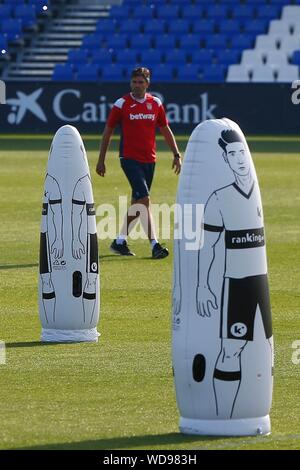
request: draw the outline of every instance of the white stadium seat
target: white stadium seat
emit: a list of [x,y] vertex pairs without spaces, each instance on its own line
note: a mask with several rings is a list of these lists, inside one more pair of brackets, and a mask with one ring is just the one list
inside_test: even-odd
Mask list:
[[287,52],[289,56],[295,50],[296,50],[300,49],[300,35],[294,35],[292,36],[287,36],[283,37],[280,41],[280,50]]
[[273,68],[267,65],[262,65],[260,66],[256,66],[253,70],[252,78],[252,82],[260,83],[273,82],[275,80]]
[[288,20],[279,20],[275,19],[277,20],[272,20],[270,23],[269,31],[269,35],[284,34],[288,35],[291,34],[293,28],[293,24]]
[[241,64],[246,65],[263,65],[263,55],[262,51],[257,50],[253,49],[247,49],[243,51],[242,55]]
[[249,69],[246,67],[240,64],[236,64],[234,65],[230,65],[228,69],[228,72],[226,81],[229,82],[233,83],[248,82],[250,81],[249,73]]
[[259,35],[256,37],[255,48],[257,50],[272,50],[276,49],[278,41],[277,37],[275,36],[263,35]]
[[290,19],[296,21],[300,21],[300,6],[294,5],[287,5],[283,7],[281,19]]
[[299,67],[296,65],[287,65],[285,66],[280,66],[277,70],[277,82],[286,83],[290,83],[299,78]]
[[287,58],[288,60],[287,54],[285,51],[273,50],[271,51],[266,51],[265,56],[266,60],[266,64],[272,66],[284,66],[288,65],[288,63]]

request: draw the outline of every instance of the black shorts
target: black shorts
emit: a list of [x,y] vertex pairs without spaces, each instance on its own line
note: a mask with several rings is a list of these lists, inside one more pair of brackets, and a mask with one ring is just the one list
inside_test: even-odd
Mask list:
[[155,163],[142,163],[135,160],[122,157],[120,157],[120,163],[123,170],[131,186],[132,190],[132,200],[136,201],[145,197],[149,195],[150,190],[154,174],[155,167]]
[[91,273],[98,274],[99,270],[98,263],[98,244],[97,233],[93,234],[88,234],[87,243],[87,260],[86,271],[87,273]]
[[39,264],[40,274],[52,273],[51,265],[51,262],[49,254],[50,252],[49,246],[49,242],[47,232],[41,232],[40,235],[40,262]]
[[238,339],[252,341],[254,329],[255,316],[258,306],[261,315],[266,338],[270,338],[272,334],[271,312],[269,295],[268,280],[267,275],[258,275],[240,279],[226,278],[225,277],[222,292],[221,330],[220,334],[221,338]]

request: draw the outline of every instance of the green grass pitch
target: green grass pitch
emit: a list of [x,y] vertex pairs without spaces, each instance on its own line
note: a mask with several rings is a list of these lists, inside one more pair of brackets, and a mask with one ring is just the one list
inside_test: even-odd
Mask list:
[[[266,437],[232,438],[218,438],[181,435],[178,431],[178,418],[171,367],[171,317],[170,313],[172,257],[158,261],[151,260],[147,241],[136,241],[131,245],[137,255],[134,259],[122,259],[109,253],[110,240],[100,241],[101,281],[101,318],[99,328],[102,334],[98,344],[41,344],[37,296],[39,235],[42,194],[50,136],[9,137],[0,136],[0,150],[1,264],[0,269],[1,283],[0,339],[6,343],[6,364],[0,365],[0,449],[284,449],[300,448],[300,425],[299,387],[300,365],[292,362],[292,342],[300,339],[300,262],[300,220],[300,140],[296,138],[250,138],[249,142],[255,162],[262,192],[266,230],[276,355],[273,405],[271,410],[272,434]],[[107,162],[107,175],[103,180],[94,173],[97,156],[98,138],[86,135],[85,142],[90,164],[96,205],[103,203],[117,203],[119,194],[129,194],[128,186],[119,166],[114,140]],[[178,178],[171,172],[171,155],[159,140],[159,159],[152,194],[152,202],[173,204]],[[178,143],[183,151],[187,138],[181,138]],[[172,251],[171,241],[165,241]]]

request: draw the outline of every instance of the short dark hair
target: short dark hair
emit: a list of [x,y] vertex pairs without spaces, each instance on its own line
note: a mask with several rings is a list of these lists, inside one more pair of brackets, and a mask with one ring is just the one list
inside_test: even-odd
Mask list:
[[226,152],[226,146],[231,143],[236,142],[243,142],[243,140],[241,136],[237,131],[233,130],[223,130],[221,133],[221,138],[219,138],[218,143],[225,152]]
[[131,73],[131,78],[142,76],[149,84],[150,80],[150,72],[148,68],[144,67],[138,67],[134,69],[133,70]]

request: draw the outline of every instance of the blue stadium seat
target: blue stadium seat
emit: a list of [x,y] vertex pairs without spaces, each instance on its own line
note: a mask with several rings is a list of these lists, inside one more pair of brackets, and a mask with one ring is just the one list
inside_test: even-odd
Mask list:
[[54,69],[52,77],[52,80],[57,81],[71,81],[74,79],[73,70],[72,66],[68,64],[57,64]]
[[22,36],[22,21],[18,19],[6,19],[8,20],[3,20],[2,23],[1,29],[2,33],[6,34],[8,42],[9,41],[14,41],[18,39]]
[[215,32],[215,28],[216,24],[215,20],[211,19],[203,19],[203,20],[191,22],[192,30],[195,34],[201,34],[203,33],[212,34]]
[[159,64],[162,62],[162,53],[160,49],[149,49],[151,50],[146,50],[142,52],[141,53],[141,62],[148,64],[152,66]]
[[121,23],[119,29],[121,34],[122,33],[130,33],[137,34],[142,32],[141,28],[142,24],[142,21],[139,19],[129,19],[124,22]]
[[155,82],[172,81],[174,75],[172,66],[171,66],[167,64],[162,64],[152,68],[152,80]]
[[94,82],[99,80],[99,65],[97,64],[88,64],[84,65],[81,65],[78,69],[77,77],[77,81],[87,81]]
[[124,81],[125,79],[125,75],[124,68],[121,66],[117,64],[113,64],[102,68],[102,80],[110,82],[110,81],[117,82]]
[[96,49],[100,47],[103,41],[103,35],[101,34],[93,33],[95,34],[90,34],[83,37],[82,43],[82,47],[84,48],[91,49]]
[[8,4],[0,4],[0,18],[3,20],[7,19],[12,17],[12,6]]
[[219,19],[223,19],[229,17],[230,11],[231,13],[231,8],[225,5],[210,5],[212,6],[208,6],[206,12],[208,18]]
[[198,35],[194,34],[189,34],[191,35],[185,35],[179,39],[180,47],[181,48],[186,50],[190,50],[199,49],[200,45],[200,39]]
[[231,49],[241,50],[246,49],[250,49],[253,47],[254,43],[254,37],[256,37],[252,34],[248,34],[244,33],[245,34],[235,35],[231,37]]
[[182,64],[182,66],[185,66],[185,64],[187,61],[187,55],[185,51],[180,49],[172,49],[174,50],[167,51],[165,54],[165,62],[170,65],[175,65]]
[[[0,35],[0,53],[3,55],[7,52],[8,48],[7,40],[6,36],[5,36],[1,34]],[[4,51],[6,52],[1,52]]]
[[198,82],[199,80],[199,66],[194,64],[188,64],[187,66],[181,67],[177,69],[177,81],[180,82]]
[[26,28],[32,28],[36,23],[37,22],[35,5],[16,5],[14,8],[14,17],[22,20],[22,26]]
[[214,59],[214,50],[202,49],[200,50],[195,50],[191,52],[191,60],[193,64],[199,64],[199,66],[202,66],[212,64],[212,63]]
[[202,83],[203,82],[212,83],[221,83],[225,81],[225,70],[224,66],[214,65],[210,65],[212,66],[206,66],[203,70],[203,74],[201,78]]
[[184,19],[175,19],[169,24],[169,28],[168,29],[169,33],[180,34],[188,34],[190,31],[190,22]]
[[293,52],[291,60],[291,63],[296,65],[300,66],[300,50],[297,50]]
[[111,64],[114,58],[114,54],[110,51],[106,49],[99,49],[95,50],[92,50],[91,57],[91,63],[96,64]]
[[206,39],[206,47],[210,49],[224,49],[228,48],[229,44],[228,36],[223,34],[213,34],[215,35],[208,36]]
[[241,31],[241,26],[240,21],[231,19],[227,19],[229,20],[224,20],[220,21],[219,26],[219,32],[224,34],[239,34]]
[[276,18],[278,18],[281,11],[281,9],[279,6],[273,5],[262,5],[264,6],[259,6],[256,11],[257,16],[259,19],[263,19],[270,20]]
[[221,65],[226,65],[226,66],[237,63],[239,62],[241,54],[240,51],[232,49],[228,49],[230,50],[220,50],[215,52],[216,63],[220,64]]
[[117,32],[118,26],[118,22],[114,19],[109,18],[105,18],[98,21],[96,25],[96,31],[94,32],[101,33],[110,33],[112,34]]
[[87,62],[89,53],[87,49],[70,49],[68,52],[68,62],[75,64],[82,64]]
[[138,55],[134,49],[122,49],[124,50],[116,51],[116,64],[121,65],[127,66],[129,64],[136,64],[138,60]]
[[252,33],[256,35],[265,33],[267,29],[267,21],[265,20],[259,19],[255,19],[245,23],[244,28],[244,32],[248,33]]
[[174,49],[176,46],[176,36],[171,34],[167,34],[160,36],[156,36],[154,40],[155,46],[157,49],[164,50]]
[[180,13],[179,6],[177,5],[169,4],[165,4],[167,5],[158,6],[156,10],[157,16],[158,18],[168,20],[172,20],[172,21],[179,17],[179,11]]
[[153,18],[156,10],[155,11],[155,7],[152,3],[151,5],[140,5],[136,8],[133,10],[132,15],[135,18],[139,18],[145,20]]
[[155,19],[151,21],[146,21],[144,25],[144,31],[145,33],[158,34],[164,34],[166,31],[166,24],[165,20],[157,19]]
[[135,35],[129,36],[129,39],[130,47],[136,49],[148,49],[152,48],[153,44],[153,39],[152,35],[148,34],[141,34],[137,35],[133,34]]
[[110,11],[110,17],[119,20],[124,20],[124,18],[129,18],[131,14],[131,8],[127,5],[112,5]]
[[108,35],[105,39],[106,44],[108,48],[117,49],[123,48],[127,48],[128,44],[128,38],[126,34],[116,34],[114,35]]
[[240,20],[249,20],[255,17],[255,8],[250,5],[243,4],[239,4],[241,5],[237,5],[232,11],[232,14],[233,18]]
[[201,5],[197,5],[191,4],[185,6],[182,11],[182,15],[183,19],[196,21],[200,21],[202,19],[203,15],[203,9]]

